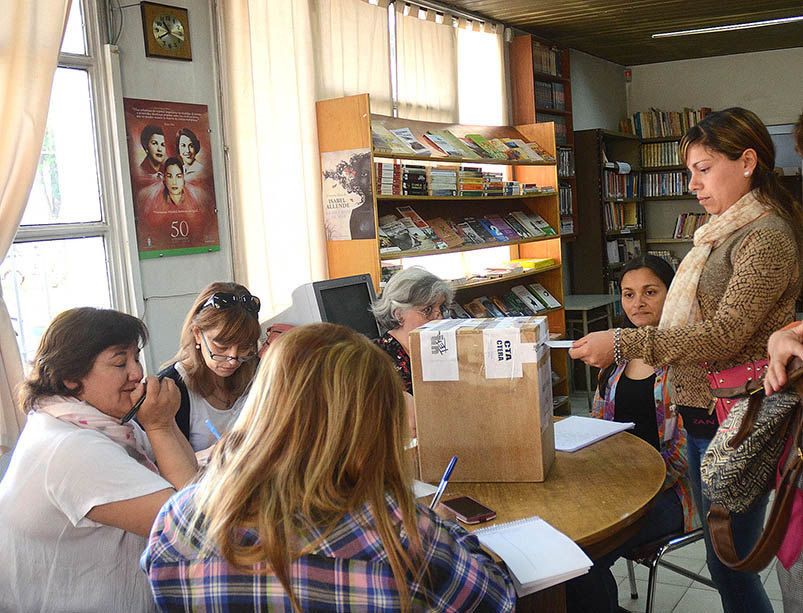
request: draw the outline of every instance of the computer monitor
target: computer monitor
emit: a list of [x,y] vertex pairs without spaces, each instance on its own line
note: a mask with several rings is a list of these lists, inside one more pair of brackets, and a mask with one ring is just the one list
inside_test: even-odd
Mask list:
[[365,274],[316,282],[312,284],[321,319],[321,321],[343,325],[353,329],[372,339],[378,338],[379,332],[375,318],[369,309],[375,298],[375,294],[370,274]]
[[328,322],[347,326],[372,339],[379,338],[379,330],[375,319],[369,309],[375,298],[372,279],[368,273],[346,277],[306,283],[295,289],[292,294],[293,305],[265,323],[266,326],[279,323],[297,325],[319,322]]

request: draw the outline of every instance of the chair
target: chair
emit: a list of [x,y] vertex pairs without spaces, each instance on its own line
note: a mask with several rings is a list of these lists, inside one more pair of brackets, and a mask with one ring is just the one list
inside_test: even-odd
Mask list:
[[704,534],[702,527],[687,533],[675,533],[636,548],[625,557],[627,565],[632,600],[638,598],[633,562],[639,563],[649,568],[648,588],[646,606],[646,613],[652,613],[654,605],[658,566],[660,565],[674,572],[715,589],[714,583],[708,578],[695,573],[663,559],[665,554],[695,542],[703,538]]

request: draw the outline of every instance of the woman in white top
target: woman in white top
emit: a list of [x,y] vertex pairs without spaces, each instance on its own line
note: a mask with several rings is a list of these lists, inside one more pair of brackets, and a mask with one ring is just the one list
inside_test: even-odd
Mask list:
[[176,422],[196,452],[206,449],[216,443],[216,437],[207,424],[207,419],[220,437],[227,432],[239,414],[257,367],[257,345],[261,332],[258,317],[260,301],[241,285],[229,282],[215,282],[205,287],[194,302],[183,324],[178,353],[159,374],[173,380],[181,393],[181,404],[176,416]]
[[[55,318],[42,337],[31,372],[20,391],[21,406],[30,412],[0,487],[0,611],[149,611],[155,609],[147,582],[138,569],[139,558],[156,515],[164,502],[195,475],[197,468],[193,452],[175,424],[174,415],[179,403],[179,393],[172,381],[148,377],[144,383],[139,358],[140,348],[147,338],[147,331],[140,319],[112,310],[83,307],[63,312]],[[138,414],[139,424],[120,422],[146,390],[147,394]]]

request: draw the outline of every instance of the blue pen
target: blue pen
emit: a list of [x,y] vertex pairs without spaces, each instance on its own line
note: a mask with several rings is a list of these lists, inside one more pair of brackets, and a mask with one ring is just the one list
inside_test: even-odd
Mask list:
[[204,421],[208,428],[218,441],[221,437],[220,435],[214,426],[208,418]]
[[458,458],[455,454],[451,459],[445,470],[435,494],[430,504],[430,509],[434,509],[436,507],[446,488],[450,477]]

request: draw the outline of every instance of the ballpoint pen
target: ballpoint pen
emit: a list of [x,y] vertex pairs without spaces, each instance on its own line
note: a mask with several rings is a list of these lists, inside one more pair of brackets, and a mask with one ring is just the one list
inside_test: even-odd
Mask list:
[[204,422],[210,431],[218,441],[221,437],[220,435],[212,423],[209,419],[205,419],[205,421]]
[[[142,405],[145,399],[147,390],[146,385],[148,384],[144,383],[143,384],[145,387],[143,394],[137,402],[133,406],[129,412],[119,421],[121,425],[126,423],[132,419],[136,414]],[[164,377],[164,375],[158,376],[158,381],[161,381]]]
[[448,481],[450,477],[458,458],[455,454],[451,459],[445,470],[438,487],[433,497],[429,508],[434,509],[440,500],[448,484]]

